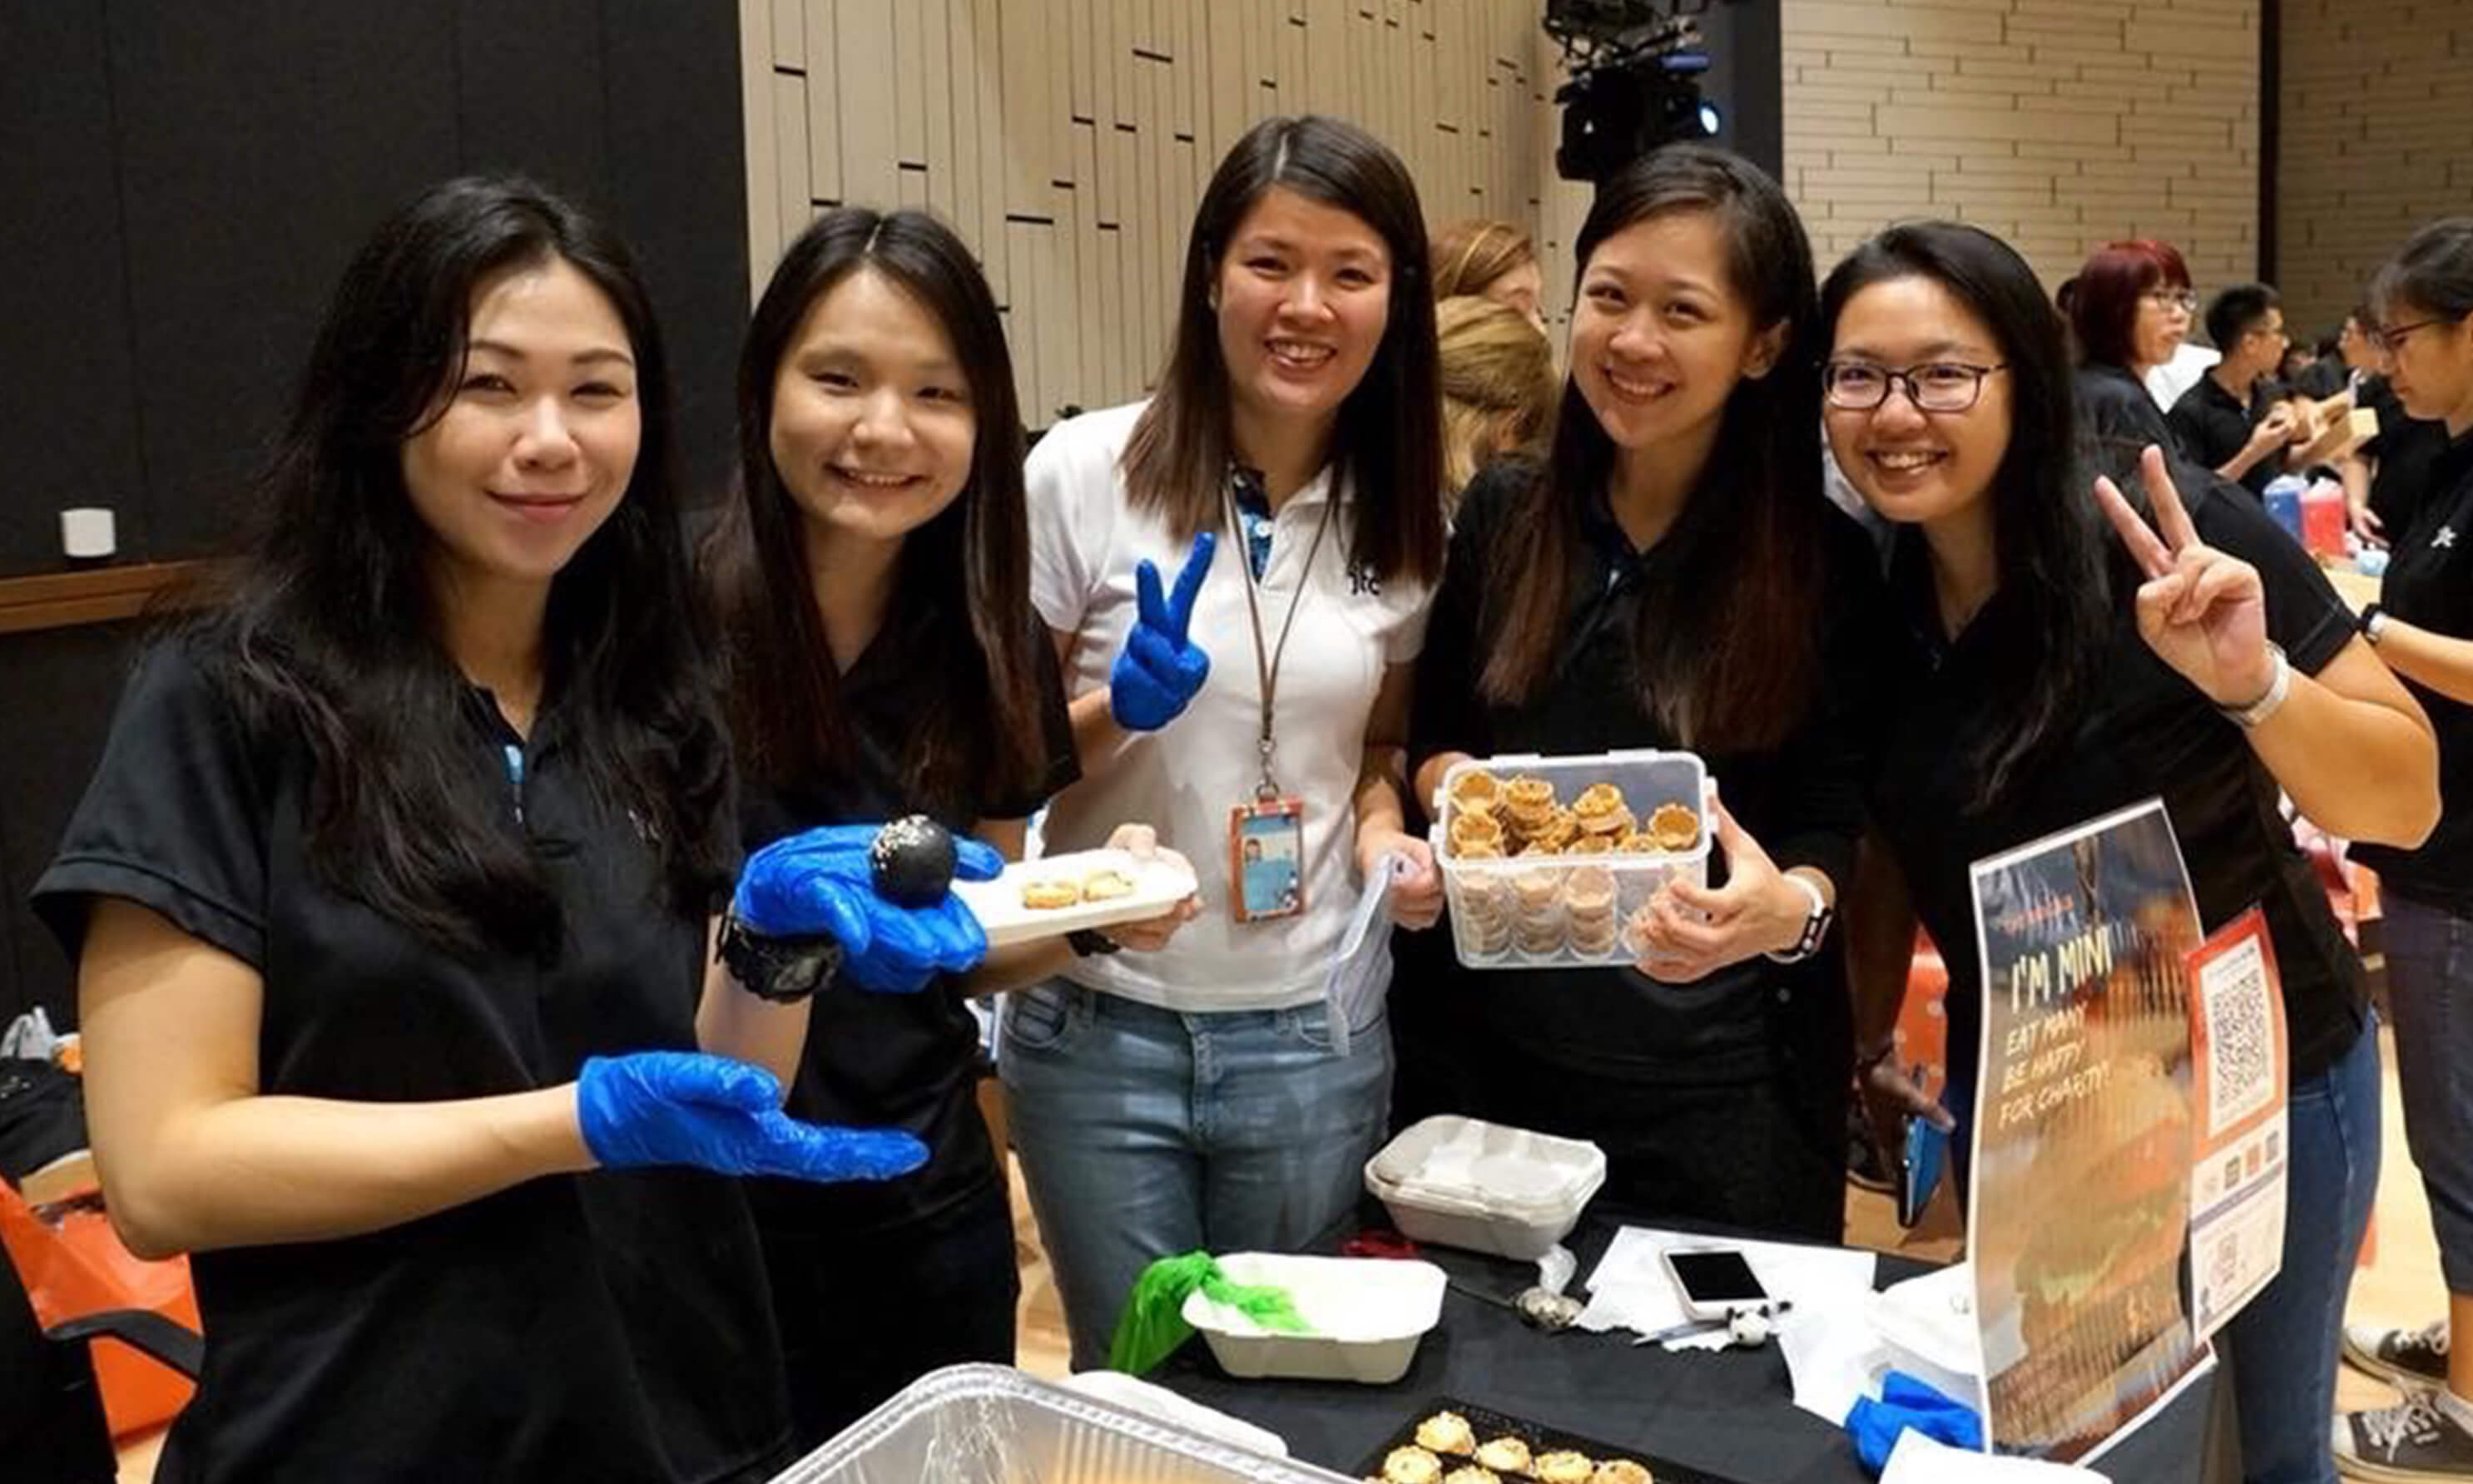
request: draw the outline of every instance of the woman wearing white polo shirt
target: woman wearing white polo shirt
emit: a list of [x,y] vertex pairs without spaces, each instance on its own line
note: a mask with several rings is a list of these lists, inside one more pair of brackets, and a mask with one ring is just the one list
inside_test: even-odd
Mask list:
[[1196,208],[1171,356],[1153,400],[1067,420],[1039,443],[1028,463],[1034,601],[1056,635],[1070,691],[1083,779],[1053,802],[1044,831],[1050,853],[1100,845],[1117,818],[1150,819],[1201,871],[1204,913],[1164,951],[1135,960],[1096,954],[1009,1004],[1001,1064],[1027,1184],[1064,1300],[1077,1369],[1102,1364],[1125,1292],[1154,1257],[1192,1250],[1297,1249],[1348,1213],[1383,1124],[1392,1059],[1378,1012],[1335,1054],[1324,1003],[1327,971],[1366,872],[1389,854],[1410,863],[1390,897],[1395,921],[1427,927],[1440,911],[1440,884],[1427,845],[1405,831],[1404,768],[1408,677],[1443,554],[1437,357],[1422,213],[1409,173],[1384,146],[1350,125],[1312,116],[1265,120],[1229,152]]

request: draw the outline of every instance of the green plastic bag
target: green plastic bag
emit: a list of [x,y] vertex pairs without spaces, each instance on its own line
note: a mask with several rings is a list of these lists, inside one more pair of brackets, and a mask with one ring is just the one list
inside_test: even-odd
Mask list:
[[1199,1251],[1154,1260],[1134,1285],[1113,1336],[1108,1368],[1139,1377],[1170,1355],[1194,1333],[1181,1313],[1187,1297],[1198,1290],[1216,1303],[1237,1309],[1261,1328],[1289,1333],[1312,1333],[1311,1328],[1298,1312],[1288,1290],[1277,1286],[1235,1284],[1209,1253]]

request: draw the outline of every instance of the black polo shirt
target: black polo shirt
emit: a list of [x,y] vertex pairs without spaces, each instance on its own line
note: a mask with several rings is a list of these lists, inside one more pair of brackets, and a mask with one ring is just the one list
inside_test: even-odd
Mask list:
[[[2183,853],[2204,926],[2211,932],[2252,905],[2263,906],[2280,969],[2294,1078],[2317,1075],[2352,1044],[2364,1018],[2361,969],[2279,807],[2279,788],[2233,723],[2151,652],[2136,631],[2132,582],[2120,578],[2104,661],[2083,701],[2069,743],[2050,750],[1988,807],[1978,808],[1980,752],[1996,726],[2004,679],[2036,663],[2037,643],[2009,594],[1997,592],[1953,642],[1942,637],[1922,535],[1902,531],[1892,563],[1891,593],[1905,618],[1904,656],[1885,695],[1893,715],[1873,798],[1873,824],[1902,867],[1920,919],[1941,948],[1949,972],[1950,1064],[1954,1087],[1972,1089],[1979,1049],[1981,978],[1969,869],[1976,861],[2151,797],[2162,797]],[[2202,539],[2257,566],[2266,590],[2269,633],[2304,675],[2320,671],[2354,635],[2349,612],[2306,553],[2229,483],[2187,467],[2175,472]]]
[[[815,997],[805,1047],[787,1104],[794,1117],[832,1125],[905,1128],[927,1144],[931,1158],[921,1170],[896,1180],[826,1185],[777,1180],[751,1181],[751,1194],[767,1235],[828,1237],[875,1232],[930,1218],[990,1186],[998,1177],[992,1145],[975,1103],[979,1032],[959,979],[946,976],[912,995],[833,991]],[[741,839],[750,851],[792,832],[826,825],[879,822],[918,812],[964,833],[983,820],[1023,820],[1080,775],[1052,639],[1028,613],[1042,704],[1044,761],[1036,779],[1007,783],[998,778],[991,714],[983,706],[947,707],[948,676],[980,669],[976,649],[953,650],[966,636],[924,614],[883,629],[840,680],[852,744],[846,763],[833,777],[769,785],[745,778],[741,806]],[[968,740],[975,787],[959,797],[926,798],[911,786],[903,762],[915,735],[928,727],[951,730]]]
[[2410,528],[2435,481],[2434,467],[2449,443],[2443,422],[2411,418],[2384,375],[2364,378],[2357,393],[2357,405],[2374,411],[2379,432],[2361,445],[2359,454],[2375,462],[2368,503],[2391,542]]
[[[1526,703],[1504,706],[1482,699],[1477,680],[1492,647],[1480,620],[1491,551],[1538,468],[1532,462],[1508,459],[1482,471],[1466,490],[1415,677],[1411,768],[1442,753],[1570,754],[1680,745],[1645,704],[1635,680],[1636,621],[1645,589],[1673,577],[1671,541],[1637,553],[1598,497],[1585,517],[1585,541],[1570,585],[1565,648],[1553,677]],[[1440,944],[1418,967],[1464,980],[1484,1034],[1509,1039],[1537,1060],[1576,1073],[1570,1095],[1581,1096],[1580,1076],[1702,1085],[1765,1075],[1771,1067],[1770,1018],[1781,995],[1820,988],[1813,961],[1789,968],[1755,958],[1690,985],[1657,984],[1629,967],[1477,971],[1445,962],[1449,946]],[[1813,865],[1844,887],[1861,826],[1866,753],[1859,719],[1866,703],[1859,667],[1882,614],[1872,547],[1857,526],[1832,509],[1828,512],[1830,593],[1824,605],[1824,689],[1809,716],[1773,752],[1703,754],[1728,808],[1781,868]],[[1723,852],[1712,850],[1711,881],[1724,881]]]
[[[2219,469],[2243,450],[2265,409],[2244,401],[2222,386],[2212,374],[2203,374],[2176,402],[2166,419],[2186,458],[2209,469]],[[2237,482],[2263,500],[2268,484],[2280,472],[2280,460],[2271,454],[2257,461]]]
[[[787,1441],[780,1366],[755,1234],[735,1182],[693,1170],[650,1169],[543,1177],[438,1214],[351,1238],[202,1252],[190,1263],[207,1343],[197,1396],[174,1425],[158,1476],[180,1481],[533,1479],[708,1480],[765,1477]],[[706,940],[703,917],[672,911],[658,859],[624,812],[595,799],[571,773],[554,701],[535,728],[517,802],[501,750],[521,743],[482,692],[468,693],[474,786],[503,790],[506,829],[522,830],[564,912],[564,945],[554,963],[509,953],[461,959],[319,882],[304,847],[313,763],[299,736],[252,734],[185,640],[152,649],[129,683],[91,783],[34,897],[36,909],[75,958],[93,897],[132,899],[255,969],[264,979],[258,1081],[264,1094],[383,1102],[462,1099],[542,1089],[574,1080],[588,1056],[693,1047]]]
[[[2473,431],[2441,445],[2427,468],[2428,491],[2411,524],[2391,543],[2390,562],[2382,582],[2381,602],[2396,618],[2448,636],[2473,639]],[[2374,845],[2356,845],[2351,856],[2377,871],[2384,890],[2461,915],[2473,916],[2473,709],[2399,675],[2434,722],[2438,744],[2442,817],[2429,839],[2412,850]],[[2419,427],[2437,429],[2443,439],[2444,423],[2429,422]]]
[[2151,443],[2173,454],[2190,456],[2145,385],[2124,368],[2089,361],[2078,368],[2075,385],[2083,426],[2094,443],[2099,469],[2125,486],[2136,479],[2140,451]]

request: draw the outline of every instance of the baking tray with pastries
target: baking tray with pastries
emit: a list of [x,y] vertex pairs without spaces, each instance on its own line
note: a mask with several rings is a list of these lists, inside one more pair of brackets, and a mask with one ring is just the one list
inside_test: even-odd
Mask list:
[[1630,751],[1574,756],[1511,755],[1463,761],[1447,770],[1437,806],[1431,844],[1443,867],[1453,942],[1459,960],[1474,968],[1508,968],[1625,964],[1642,956],[1636,924],[1659,887],[1677,875],[1705,883],[1711,844],[1705,765],[1697,755],[1681,752]]
[[1370,1454],[1357,1472],[1371,1484],[1741,1484],[1732,1479],[1442,1396],[1431,1400]]

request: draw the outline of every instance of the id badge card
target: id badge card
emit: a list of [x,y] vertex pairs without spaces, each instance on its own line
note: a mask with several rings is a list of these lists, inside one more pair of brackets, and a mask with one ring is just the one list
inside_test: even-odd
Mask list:
[[1243,923],[1299,916],[1305,908],[1302,874],[1305,859],[1302,801],[1295,798],[1277,798],[1237,805],[1231,810],[1229,850],[1232,908],[1236,922]]

